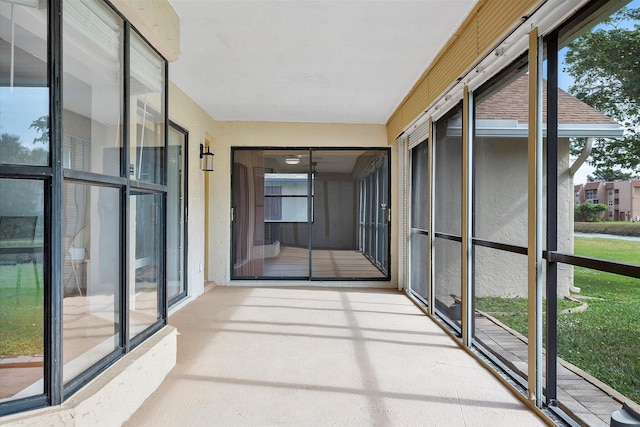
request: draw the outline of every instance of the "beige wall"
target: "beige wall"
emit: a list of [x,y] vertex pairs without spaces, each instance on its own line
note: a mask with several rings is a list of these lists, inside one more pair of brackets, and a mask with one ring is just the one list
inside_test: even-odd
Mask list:
[[[254,147],[388,147],[385,126],[381,125],[329,124],[301,123],[251,122],[216,122],[212,150],[215,154],[216,171],[210,174],[210,196],[208,202],[210,211],[208,244],[210,249],[208,260],[208,279],[223,285],[230,282],[230,269],[231,255],[230,251],[231,233],[230,227],[231,189],[231,147],[249,146]],[[391,282],[387,285],[395,287],[397,282],[397,216],[392,214]],[[391,157],[392,189],[396,189],[397,160],[393,151]],[[397,192],[392,190],[392,213],[397,211]]]
[[[188,130],[188,229],[188,255],[187,266],[189,295],[198,295],[202,293],[205,279],[204,272],[205,262],[205,239],[203,230],[205,229],[205,179],[214,183],[213,194],[217,194],[220,173],[219,168],[214,172],[204,172],[200,169],[199,146],[213,140],[212,136],[218,126],[210,116],[171,82],[169,89],[169,119]],[[216,164],[221,164],[221,158],[215,157]]]

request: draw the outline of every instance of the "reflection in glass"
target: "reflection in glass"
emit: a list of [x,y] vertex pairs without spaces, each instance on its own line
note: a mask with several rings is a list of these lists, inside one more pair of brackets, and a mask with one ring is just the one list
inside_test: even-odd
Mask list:
[[461,241],[447,240],[444,235],[439,237],[438,233],[446,234],[448,238],[461,239],[461,216],[462,124],[461,109],[456,109],[454,114],[442,119],[436,123],[435,157],[434,224],[435,231],[434,240],[434,284],[435,308],[444,316],[459,324],[461,317],[461,298],[462,294],[461,269]]
[[130,59],[131,63],[130,90],[131,96],[130,100],[131,146],[129,172],[131,180],[160,184],[164,184],[164,137],[165,63],[136,33],[132,31],[130,42]]
[[0,402],[25,397],[42,394],[44,390],[42,379],[44,371],[44,300],[43,263],[44,209],[44,181],[0,179],[0,200],[11,200],[11,203],[0,203],[0,363],[14,367],[0,367]]
[[[314,150],[313,155],[313,185],[312,276],[326,278],[384,278],[388,269],[387,258],[388,207],[387,174],[386,169],[388,161],[386,151],[380,150]],[[357,226],[358,218],[364,218],[364,229]]]
[[131,197],[130,232],[130,250],[129,273],[131,286],[129,298],[130,310],[130,338],[132,338],[157,322],[160,318],[158,294],[160,284],[162,280],[162,224],[163,213],[162,194],[152,194],[134,193]]
[[308,219],[307,197],[309,178],[309,174],[297,173],[264,173],[264,218],[267,223],[279,223],[299,222],[306,223]]
[[233,200],[235,213],[234,230],[234,276],[243,277],[309,277],[309,230],[310,176],[310,155],[308,150],[235,150],[234,157]]
[[234,212],[233,233],[234,278],[282,277],[293,278],[385,278],[388,267],[388,190],[387,177],[388,157],[385,150],[277,150],[243,149],[234,151],[233,187],[232,191]]
[[120,158],[122,143],[122,58],[123,22],[100,1],[94,0],[81,1],[73,0],[65,0],[63,4],[63,52],[64,56],[63,115],[63,155],[62,160],[64,168],[120,176]]
[[63,347],[64,379],[66,383],[118,348],[119,343],[118,326],[119,322],[120,256],[120,193],[118,189],[85,185],[67,182],[64,186],[64,220],[63,321]]
[[184,155],[186,148],[186,135],[172,127],[169,127],[168,140],[169,138],[168,151],[167,213],[167,297],[169,301],[183,293],[185,289],[184,277],[185,225],[184,211],[185,195],[185,160]]
[[47,73],[47,15],[46,2],[31,1],[27,2],[12,2],[0,1],[0,47],[3,57],[0,68],[0,163],[34,165],[48,165],[49,157],[49,93]]

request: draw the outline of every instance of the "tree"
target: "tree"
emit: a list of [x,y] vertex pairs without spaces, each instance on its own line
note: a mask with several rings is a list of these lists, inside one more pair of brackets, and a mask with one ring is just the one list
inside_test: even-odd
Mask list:
[[594,204],[586,202],[574,206],[574,215],[575,221],[580,222],[598,222],[604,220],[604,214],[607,210],[607,206],[603,204]]
[[14,135],[6,133],[0,134],[0,160],[4,163],[12,163],[23,164],[27,162],[30,156],[30,151],[20,143],[20,139],[18,135]]
[[600,169],[595,171],[593,175],[587,175],[587,182],[602,181],[606,182],[621,181],[628,180],[633,178],[633,174],[619,170],[607,169]]
[[11,164],[21,164],[46,165],[48,161],[48,148],[35,148],[30,150],[21,143],[19,135],[4,133],[0,135],[0,162]]
[[[24,215],[29,212],[37,212],[42,204],[41,200],[33,195],[43,195],[43,186],[42,182],[31,180],[22,180],[0,179],[0,203],[3,215]],[[21,144],[19,136],[6,133],[0,134],[0,162],[12,164],[46,164],[48,153],[45,149],[41,148],[30,150]]]
[[599,138],[593,149],[589,163],[602,173],[622,168],[640,172],[640,8],[633,9],[623,8],[614,14],[594,30],[579,37],[570,44],[565,58],[566,70],[573,79],[573,84],[568,91],[581,100],[619,122],[625,127],[625,135],[619,138]]
[[38,118],[34,120],[31,124],[29,128],[35,130],[41,134],[38,137],[34,138],[33,143],[39,142],[43,144],[48,144],[50,139],[49,116],[45,115]]

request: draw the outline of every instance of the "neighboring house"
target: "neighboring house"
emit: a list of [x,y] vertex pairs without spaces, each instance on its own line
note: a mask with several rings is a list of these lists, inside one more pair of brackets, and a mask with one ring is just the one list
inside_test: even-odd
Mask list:
[[640,221],[640,179],[609,182],[600,181],[583,184],[574,185],[575,204],[587,203],[599,203],[607,205],[607,212],[605,216],[605,220],[612,221]]
[[[474,191],[476,199],[475,211],[476,229],[481,234],[475,237],[526,247],[527,243],[527,149],[528,117],[527,91],[528,75],[522,75],[489,96],[478,100],[476,114],[476,142],[474,150],[479,159],[474,166],[477,184]],[[558,97],[559,144],[558,175],[558,201],[571,204],[574,166],[570,162],[569,147],[571,138],[621,137],[622,131],[620,124],[564,91],[559,90]],[[526,296],[526,268],[515,268],[509,263],[488,258],[476,264],[476,280],[496,283],[489,278],[503,277],[501,289],[490,289],[486,286],[477,290],[478,296],[497,295]],[[559,212],[569,213],[558,219],[558,243],[560,251],[571,253],[573,242],[573,209],[569,206],[559,208]],[[558,272],[558,296],[567,296],[573,281],[573,272],[571,267],[561,266]],[[587,189],[595,199],[603,199],[606,194],[604,188],[591,187]],[[543,85],[543,103],[546,103],[546,80]],[[546,135],[546,113],[543,117],[543,135]]]
[[593,182],[588,182],[585,184],[580,184],[574,185],[574,191],[575,195],[574,204],[579,204],[587,202],[594,204],[607,204],[607,190],[605,182],[595,181]]

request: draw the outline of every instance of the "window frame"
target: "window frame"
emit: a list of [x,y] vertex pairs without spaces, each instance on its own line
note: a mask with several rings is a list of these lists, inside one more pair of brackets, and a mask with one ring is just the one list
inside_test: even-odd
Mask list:
[[[168,60],[107,0],[96,0],[122,19],[124,35],[123,45],[122,117],[123,128],[120,176],[109,176],[91,172],[63,169],[62,92],[63,79],[62,58],[63,37],[62,32],[62,0],[50,0],[48,4],[47,17],[47,61],[49,96],[50,139],[49,164],[45,166],[0,164],[0,178],[42,180],[45,186],[44,203],[45,218],[44,223],[43,276],[44,302],[44,394],[0,402],[0,416],[6,415],[47,406],[59,405],[103,371],[167,324],[166,279],[158,284],[158,320],[136,337],[129,338],[128,317],[128,297],[130,285],[127,275],[129,231],[128,220],[130,206],[129,199],[131,191],[161,193],[166,207],[166,188],[167,155],[163,160],[163,179],[160,184],[131,182],[128,172],[129,156],[129,118],[130,35],[133,31],[140,37],[144,45],[160,58],[163,65],[163,85],[162,89],[164,149],[167,150],[169,81],[168,74]],[[63,293],[62,288],[64,255],[60,249],[63,238],[63,185],[66,180],[89,185],[101,185],[120,189],[121,199],[120,223],[122,228],[121,246],[120,299],[120,342],[118,348],[65,384],[63,380],[62,342],[63,338]],[[164,209],[161,238],[162,242],[166,242],[166,209]],[[163,250],[161,254],[163,266],[162,278],[166,278],[166,255]]]

